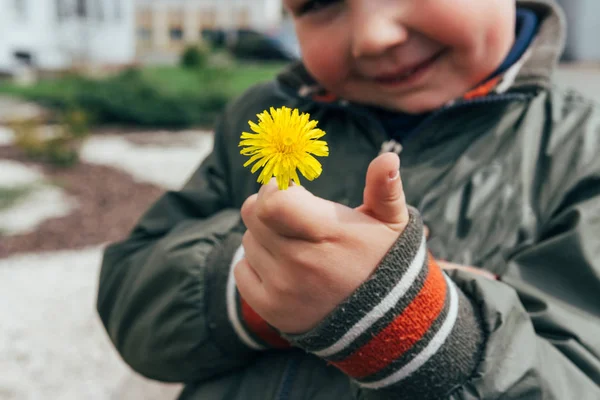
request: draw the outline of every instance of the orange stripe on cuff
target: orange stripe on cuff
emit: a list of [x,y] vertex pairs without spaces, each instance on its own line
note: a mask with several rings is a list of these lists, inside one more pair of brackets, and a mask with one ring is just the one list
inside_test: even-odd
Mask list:
[[388,366],[416,344],[430,328],[444,308],[446,298],[447,286],[442,272],[433,259],[429,256],[429,272],[423,287],[414,299],[396,319],[366,344],[343,361],[331,363],[347,374],[358,379],[366,377],[375,373]]
[[243,298],[240,298],[241,302],[241,312],[244,322],[251,331],[272,347],[277,348],[287,348],[291,347],[288,341],[282,338],[278,332],[274,329],[258,314],[253,310]]

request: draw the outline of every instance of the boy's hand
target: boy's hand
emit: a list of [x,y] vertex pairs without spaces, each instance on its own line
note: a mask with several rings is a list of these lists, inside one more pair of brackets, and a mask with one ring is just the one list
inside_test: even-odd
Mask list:
[[313,328],[361,285],[373,272],[407,225],[409,217],[399,173],[399,160],[396,154],[387,153],[374,160],[368,168],[363,206],[354,209],[316,197],[302,187],[294,186],[285,191],[279,191],[274,181],[260,189],[258,194],[248,198],[242,208],[242,217],[248,229],[243,238],[245,257],[236,266],[234,273],[239,291],[248,304],[268,322],[283,332],[291,334],[303,333]]

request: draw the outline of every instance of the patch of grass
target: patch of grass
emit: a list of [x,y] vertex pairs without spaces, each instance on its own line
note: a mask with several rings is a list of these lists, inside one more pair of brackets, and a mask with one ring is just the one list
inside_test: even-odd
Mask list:
[[204,85],[209,81],[211,76],[222,75],[225,77],[222,88],[230,98],[240,95],[254,84],[272,79],[285,67],[285,64],[273,63],[265,64],[235,64],[231,66],[218,68],[214,67],[210,67],[199,70],[192,70],[179,67],[164,66],[150,67],[142,69],[142,75],[147,81],[152,82],[165,91],[176,94],[192,94],[202,90]]
[[[155,66],[145,67],[140,70],[143,80],[161,91],[172,94],[183,94],[196,93],[201,90],[204,82],[203,76],[210,75],[223,74],[227,75],[226,90],[232,96],[239,95],[256,83],[272,79],[284,68],[286,64],[274,63],[261,64],[257,63],[249,63],[247,64],[237,64],[227,67],[209,67],[199,71],[182,68],[178,66]],[[87,80],[74,75],[56,79],[42,80],[32,86],[21,86],[6,82],[0,82],[0,93],[32,99],[73,98],[81,89],[82,84]],[[97,83],[107,82],[115,78],[105,78]]]
[[248,64],[243,66],[237,67],[238,73],[234,73],[232,76],[231,93],[233,97],[241,94],[250,87],[256,83],[271,80],[285,67],[285,64],[279,64],[275,63],[273,64]]
[[43,80],[31,86],[24,86],[13,84],[9,82],[0,82],[0,93],[30,98],[43,97],[53,97],[60,93],[67,96],[75,92],[78,86],[79,80],[77,77],[63,77],[65,78],[55,79]]
[[177,67],[170,67],[159,66],[155,67],[148,67],[141,70],[141,73],[144,80],[148,82],[152,82],[156,88],[168,93],[179,94],[186,94],[195,91],[199,84],[198,71]]
[[13,206],[29,194],[34,190],[35,190],[34,186],[29,185],[25,186],[22,186],[11,188],[0,187],[0,210],[4,210],[9,208]]
[[284,64],[235,64],[219,67],[213,66],[195,69],[174,66],[148,67],[137,70],[131,70],[107,78],[94,80],[76,76],[68,76],[53,80],[44,80],[32,86],[24,87],[8,83],[0,83],[0,94],[8,94],[39,102],[47,106],[63,111],[74,108],[80,109],[91,117],[96,124],[118,124],[144,126],[187,127],[197,125],[210,126],[228,102],[241,94],[256,83],[272,79],[283,68]]

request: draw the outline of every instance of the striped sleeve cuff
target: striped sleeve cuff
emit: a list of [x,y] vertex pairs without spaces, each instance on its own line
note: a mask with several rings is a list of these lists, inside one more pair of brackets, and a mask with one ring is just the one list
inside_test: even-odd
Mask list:
[[304,334],[285,336],[294,344],[324,359],[347,374],[365,389],[390,389],[401,384],[401,398],[437,399],[467,380],[477,365],[483,344],[482,328],[470,302],[436,264],[427,251],[422,222],[416,210],[411,209],[409,225],[382,261],[371,277],[314,329]]
[[245,300],[241,297],[237,288],[233,271],[234,267],[244,256],[244,249],[241,244],[234,256],[229,269],[229,274],[227,282],[226,293],[227,315],[230,323],[240,340],[247,346],[256,350],[264,350],[268,348],[285,348],[290,347],[289,342],[281,337],[278,331],[266,322],[260,315],[255,312]]
[[266,350],[272,348],[283,348],[290,347],[289,342],[281,337],[279,333],[262,319],[241,297],[237,289],[233,272],[234,267],[244,254],[241,246],[242,234],[238,232],[233,232],[216,247],[207,260],[209,270],[209,278],[205,288],[206,303],[208,320],[208,326],[212,333],[212,337],[223,351],[238,356],[248,355],[257,350]]

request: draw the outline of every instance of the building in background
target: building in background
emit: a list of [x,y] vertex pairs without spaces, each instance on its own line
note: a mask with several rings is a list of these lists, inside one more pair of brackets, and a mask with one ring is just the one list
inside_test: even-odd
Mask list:
[[125,65],[135,61],[135,49],[134,0],[0,0],[0,71],[13,74],[24,68],[31,68],[44,71],[62,70],[77,66]]
[[202,41],[202,32],[209,30],[224,30],[249,29],[261,32],[267,32],[277,29],[282,21],[282,0],[136,0],[137,55],[142,59],[156,55],[172,55],[179,54],[186,44]]

